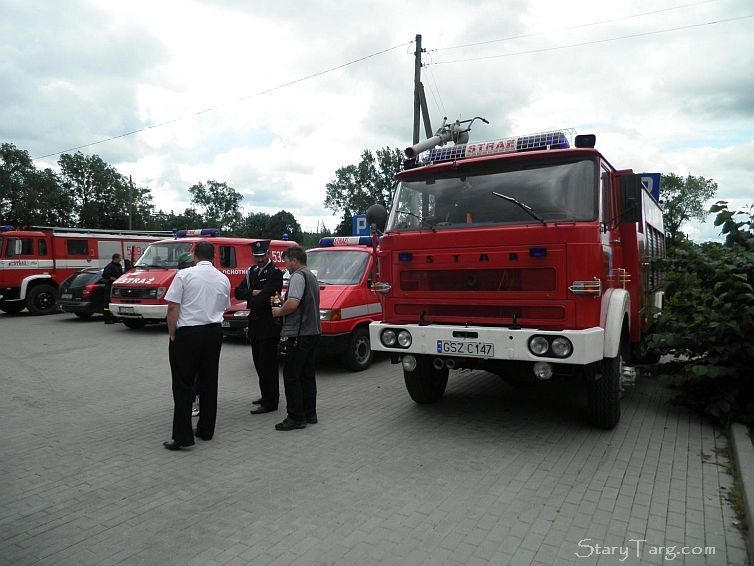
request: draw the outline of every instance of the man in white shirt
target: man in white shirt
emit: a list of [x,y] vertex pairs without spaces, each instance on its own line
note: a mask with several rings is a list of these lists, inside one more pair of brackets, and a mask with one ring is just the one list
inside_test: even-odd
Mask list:
[[194,378],[197,377],[200,402],[200,416],[196,429],[196,435],[204,440],[210,440],[214,433],[217,408],[217,396],[219,361],[223,335],[221,325],[224,311],[230,304],[231,285],[227,277],[213,266],[214,250],[212,243],[201,241],[195,245],[194,255],[197,262],[195,266],[177,271],[174,279],[165,296],[168,305],[167,320],[169,335],[169,357],[171,369],[174,404],[172,439],[164,443],[165,449],[176,450],[194,444],[194,436],[191,425],[191,416]]

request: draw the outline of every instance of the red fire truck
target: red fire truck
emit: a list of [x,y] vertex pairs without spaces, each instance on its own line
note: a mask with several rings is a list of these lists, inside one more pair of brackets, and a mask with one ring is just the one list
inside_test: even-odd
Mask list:
[[49,314],[57,310],[56,298],[58,286],[69,276],[83,268],[92,267],[103,267],[110,262],[113,254],[119,253],[127,260],[138,258],[149,243],[164,237],[171,232],[156,232],[104,230],[32,226],[27,229],[16,229],[11,226],[0,226],[0,310],[9,313],[17,313],[26,308],[34,315]]
[[630,169],[617,170],[595,147],[595,136],[564,130],[478,143],[431,148],[451,138],[439,136],[405,150],[410,159],[428,148],[432,151],[421,161],[413,160],[399,175],[390,214],[379,206],[371,207],[368,223],[387,223],[380,242],[379,279],[373,287],[384,296],[382,321],[370,325],[372,349],[393,353],[393,361],[402,363],[406,387],[415,403],[432,403],[443,397],[450,369],[482,369],[503,375],[548,380],[554,375],[584,379],[591,424],[611,429],[620,419],[621,376],[632,351],[637,349],[662,303],[661,276],[650,260],[665,253],[661,208]]
[[[186,252],[192,252],[196,243],[200,241],[208,241],[215,246],[214,266],[229,277],[233,290],[240,284],[253,260],[250,245],[259,239],[251,239],[219,236],[219,230],[212,228],[194,230],[180,230],[175,232],[173,238],[160,240],[151,244],[135,264],[134,269],[114,282],[111,295],[110,310],[114,316],[120,317],[125,325],[130,328],[141,328],[149,322],[161,322],[166,320],[167,304],[163,297],[172,282],[178,267],[178,257]],[[297,242],[287,240],[272,240],[270,247],[272,254],[272,261],[279,267],[284,269],[284,263],[281,256],[283,251]]]

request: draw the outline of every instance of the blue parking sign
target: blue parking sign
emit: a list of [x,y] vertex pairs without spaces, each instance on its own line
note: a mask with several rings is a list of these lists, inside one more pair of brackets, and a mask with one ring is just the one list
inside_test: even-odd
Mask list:
[[661,182],[661,173],[638,173],[644,185],[649,191],[653,198],[659,203],[660,186]]
[[369,227],[366,220],[366,214],[359,214],[353,216],[352,227],[352,236],[369,236],[370,234]]

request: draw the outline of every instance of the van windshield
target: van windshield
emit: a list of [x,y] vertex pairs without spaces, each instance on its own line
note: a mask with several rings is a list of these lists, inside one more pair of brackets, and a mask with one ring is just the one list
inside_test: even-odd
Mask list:
[[355,285],[361,281],[369,259],[369,252],[353,251],[338,251],[322,250],[307,252],[307,266],[317,277],[319,283],[338,285]]
[[144,253],[135,264],[135,267],[139,267],[146,268],[150,267],[165,268],[178,268],[178,257],[182,254],[191,250],[194,244],[190,242],[176,242],[157,243],[149,245]]
[[594,220],[596,216],[596,162],[590,158],[572,161],[536,161],[512,160],[508,162],[469,166],[466,171],[455,169],[419,179],[410,179],[400,182],[396,190],[386,230],[405,230],[455,228],[470,228],[484,225],[521,224],[536,222],[569,222]]

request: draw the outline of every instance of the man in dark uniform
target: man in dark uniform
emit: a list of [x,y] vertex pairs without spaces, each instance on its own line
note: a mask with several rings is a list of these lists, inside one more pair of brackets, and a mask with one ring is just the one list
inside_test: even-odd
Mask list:
[[113,282],[123,275],[123,270],[121,266],[122,256],[116,252],[112,257],[112,261],[103,269],[103,278],[105,282],[104,297],[105,302],[103,312],[106,324],[114,324],[114,318],[109,310],[109,306]]
[[271,262],[270,240],[253,242],[252,249],[255,265],[250,267],[246,277],[235,291],[235,298],[247,301],[249,311],[248,332],[253,362],[258,375],[261,398],[253,402],[260,407],[250,410],[251,414],[261,414],[277,410],[279,399],[279,379],[277,355],[277,347],[280,336],[280,325],[271,315],[271,298],[281,292],[283,283],[283,273]]

